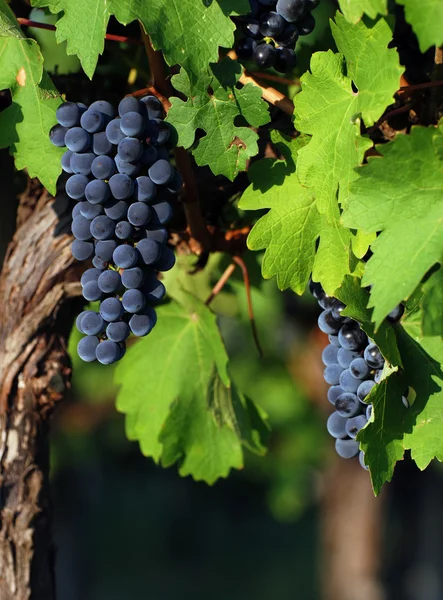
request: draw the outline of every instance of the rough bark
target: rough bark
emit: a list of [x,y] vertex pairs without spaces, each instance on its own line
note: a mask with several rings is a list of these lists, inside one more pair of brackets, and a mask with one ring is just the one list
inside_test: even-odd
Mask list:
[[79,284],[69,282],[69,270],[72,264],[69,246],[69,206],[65,196],[55,201],[34,180],[20,199],[16,232],[8,248],[0,278],[0,496],[0,600],[51,600],[55,598],[53,564],[54,551],[51,534],[51,511],[49,489],[48,432],[50,416],[69,385],[70,367],[66,350],[66,341],[71,325],[69,305],[68,301],[79,295]]

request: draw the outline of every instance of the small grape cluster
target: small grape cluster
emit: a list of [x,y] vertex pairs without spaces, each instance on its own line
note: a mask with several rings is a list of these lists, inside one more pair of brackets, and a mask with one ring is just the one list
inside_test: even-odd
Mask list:
[[75,259],[82,261],[92,258],[93,267],[86,270],[81,278],[84,299],[88,301],[100,301],[99,311],[85,310],[78,317],[76,323],[78,330],[85,335],[80,341],[77,348],[80,358],[88,362],[97,360],[103,364],[112,364],[124,357],[128,335],[146,336],[156,324],[156,313],[153,307],[161,301],[165,293],[165,287],[157,278],[157,272],[170,270],[175,262],[174,252],[167,246],[168,232],[164,226],[172,216],[171,196],[182,188],[182,180],[169,161],[168,141],[170,137],[170,128],[165,122],[162,104],[155,96],[147,96],[139,100],[128,95],[118,104],[118,117],[108,101],[95,101],[88,107],[82,103],[66,102],[60,105],[56,114],[58,123],[50,130],[50,139],[54,145],[67,148],[62,157],[62,168],[69,176],[65,185],[66,194],[77,202],[73,209],[71,229],[75,239],[72,244],[72,253]]
[[[310,282],[310,290],[323,310],[319,315],[318,324],[321,331],[328,335],[329,343],[322,352],[322,360],[325,366],[324,379],[330,386],[327,396],[330,403],[334,405],[335,411],[328,417],[327,428],[330,435],[335,438],[335,449],[339,456],[346,459],[352,458],[358,455],[361,466],[366,469],[363,451],[359,451],[359,445],[356,439],[357,434],[366,424],[371,417],[372,406],[368,401],[368,397],[373,387],[380,382],[385,361],[377,345],[370,341],[358,322],[341,314],[345,306],[342,302],[326,294],[319,283]],[[388,321],[395,322],[403,315],[404,307],[400,304],[388,317]],[[407,402],[405,397],[402,402]]]
[[247,17],[241,17],[236,20],[242,28],[246,37],[241,38],[236,46],[236,52],[239,59],[253,60],[259,68],[273,68],[279,72],[284,73],[292,70],[296,65],[295,45],[299,36],[308,35],[314,30],[315,22],[312,10],[318,6],[320,0],[250,0],[251,12]]

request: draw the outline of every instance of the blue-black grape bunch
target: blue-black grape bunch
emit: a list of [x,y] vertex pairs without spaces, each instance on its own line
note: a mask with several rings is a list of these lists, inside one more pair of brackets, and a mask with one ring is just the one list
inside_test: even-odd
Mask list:
[[292,70],[296,65],[295,45],[299,37],[310,34],[315,29],[315,21],[312,10],[318,6],[320,0],[250,0],[251,12],[245,17],[238,17],[237,21],[245,36],[240,38],[235,48],[238,58],[242,60],[253,60],[259,68],[273,68],[279,72],[284,73]]
[[172,216],[171,196],[182,188],[181,178],[169,161],[169,148],[170,128],[165,121],[162,104],[154,95],[139,99],[129,96],[119,102],[117,114],[108,101],[95,101],[88,107],[82,103],[66,102],[60,105],[56,114],[58,123],[50,130],[50,139],[54,145],[67,148],[62,157],[62,168],[69,176],[65,185],[67,195],[76,202],[72,214],[71,229],[75,239],[72,244],[72,255],[79,261],[92,260],[93,267],[86,269],[81,278],[84,298],[88,301],[100,301],[99,311],[85,310],[77,317],[76,326],[84,336],[80,341],[77,348],[80,358],[88,362],[97,360],[103,364],[113,363],[124,357],[128,335],[146,336],[156,324],[156,313],[153,307],[161,301],[165,293],[165,286],[157,278],[157,272],[170,270],[175,262],[174,252],[167,246],[168,234],[165,226]]
[[[369,420],[372,412],[372,405],[367,399],[373,387],[380,382],[385,361],[377,345],[370,340],[356,321],[341,314],[345,306],[342,302],[326,294],[319,283],[310,282],[310,290],[322,309],[318,319],[319,330],[327,334],[330,342],[323,351],[322,360],[325,366],[324,379],[330,386],[327,396],[330,403],[336,408],[327,421],[327,430],[335,440],[335,448],[338,455],[348,460],[358,455],[361,466],[366,469],[363,451],[360,451],[356,436]],[[400,319],[404,310],[403,305],[399,305],[387,318],[392,323]],[[405,396],[402,401],[407,404]]]

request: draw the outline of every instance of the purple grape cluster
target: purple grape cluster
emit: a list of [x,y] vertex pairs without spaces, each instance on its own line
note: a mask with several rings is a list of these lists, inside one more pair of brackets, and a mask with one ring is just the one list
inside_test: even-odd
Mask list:
[[56,114],[58,123],[50,130],[50,139],[54,145],[67,148],[62,157],[62,168],[69,176],[65,185],[67,195],[77,202],[72,212],[71,229],[75,239],[72,244],[72,255],[79,261],[92,260],[93,267],[86,270],[81,277],[84,298],[88,301],[100,301],[99,311],[86,310],[79,315],[76,322],[78,330],[85,335],[79,342],[77,350],[81,359],[88,362],[97,360],[103,364],[112,364],[124,356],[126,348],[125,342],[129,335],[146,336],[156,324],[156,313],[153,307],[161,301],[165,293],[165,287],[157,278],[157,272],[170,270],[175,262],[174,252],[167,246],[168,234],[165,226],[172,216],[171,196],[181,191],[182,179],[170,163],[168,145],[170,130],[164,119],[163,106],[155,96],[147,96],[139,100],[129,95],[118,104],[118,116],[108,101],[96,101],[88,107],[82,103],[66,102],[60,105]]
[[279,72],[284,73],[292,70],[296,65],[295,45],[299,37],[311,33],[316,25],[312,10],[318,6],[320,0],[250,0],[251,12],[247,17],[238,17],[237,22],[243,31],[244,35],[238,42],[235,49],[239,60],[253,60],[259,68],[273,68]]
[[[334,405],[335,411],[328,417],[327,428],[330,435],[335,438],[335,449],[339,456],[348,459],[358,455],[361,466],[366,469],[363,451],[359,451],[359,445],[356,439],[357,434],[366,424],[371,417],[372,407],[368,397],[373,387],[380,381],[385,361],[377,345],[370,341],[358,322],[341,314],[345,306],[342,302],[326,294],[320,284],[311,281],[310,290],[323,310],[318,317],[318,325],[321,331],[328,335],[329,343],[322,352],[322,360],[325,366],[324,379],[330,386],[327,397],[330,403]],[[399,305],[388,317],[389,322],[397,322],[405,311],[403,305]],[[402,402],[407,402],[405,397]]]

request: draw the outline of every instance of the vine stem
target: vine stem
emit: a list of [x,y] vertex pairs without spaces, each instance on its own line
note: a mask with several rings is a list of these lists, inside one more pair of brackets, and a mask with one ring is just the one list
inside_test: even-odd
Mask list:
[[212,301],[222,290],[232,275],[237,265],[233,262],[226,268],[224,272],[215,285],[212,290],[211,293],[205,302],[205,306],[209,306]]
[[[53,31],[56,31],[56,26],[51,24],[42,23],[25,18],[17,18],[17,20],[20,25]],[[106,40],[125,43],[132,45],[144,46],[141,40],[124,36],[121,36],[107,33],[105,36]]]
[[245,288],[247,301],[248,310],[248,314],[250,322],[253,338],[260,357],[263,358],[264,354],[260,343],[254,315],[251,293],[251,289],[249,275],[247,267],[244,261],[241,257],[237,256],[233,256],[233,261],[241,268],[244,281]]

